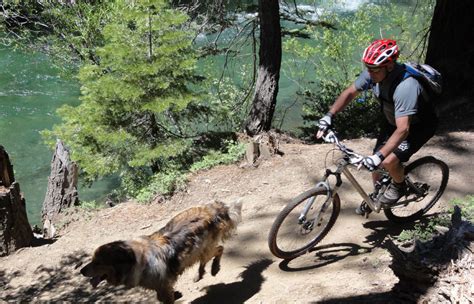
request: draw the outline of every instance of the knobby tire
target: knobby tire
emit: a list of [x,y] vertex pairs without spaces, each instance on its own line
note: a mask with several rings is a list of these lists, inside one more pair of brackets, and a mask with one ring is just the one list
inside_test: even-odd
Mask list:
[[[412,163],[405,167],[405,174],[408,175],[416,169],[420,169],[422,165],[425,171],[429,170],[429,165],[434,165],[441,174],[441,179],[439,188],[435,191],[434,195],[427,203],[423,200],[419,202],[414,201],[409,203],[406,207],[407,209],[413,207],[414,204],[420,207],[420,209],[416,208],[417,211],[407,216],[403,215],[399,215],[395,213],[395,210],[403,210],[403,208],[396,208],[398,207],[384,209],[385,216],[391,221],[397,223],[402,223],[411,222],[416,220],[420,218],[432,208],[439,199],[443,193],[447,185],[448,180],[449,176],[449,168],[446,163],[442,161],[431,156],[429,156],[418,159]],[[412,182],[417,182],[416,177]]]
[[[312,248],[325,237],[334,224],[340,211],[340,200],[337,194],[333,197],[329,207],[327,208],[332,208],[329,221],[321,227],[316,227],[316,229],[321,230],[313,237],[311,237],[310,241],[298,248],[289,249],[281,248],[278,240],[279,238],[279,233],[284,234],[280,230],[283,223],[290,213],[297,207],[306,202],[309,198],[321,196],[326,197],[327,193],[326,189],[322,187],[318,187],[309,190],[301,194],[288,203],[283,210],[279,213],[272,226],[269,235],[268,242],[270,250],[276,257],[284,259],[292,259],[307,252],[308,250]],[[293,227],[295,231],[294,235],[288,236],[298,238],[298,230],[301,230],[301,226],[295,217],[293,222],[290,223]],[[318,205],[317,200],[315,200],[316,208],[320,208],[322,204]]]

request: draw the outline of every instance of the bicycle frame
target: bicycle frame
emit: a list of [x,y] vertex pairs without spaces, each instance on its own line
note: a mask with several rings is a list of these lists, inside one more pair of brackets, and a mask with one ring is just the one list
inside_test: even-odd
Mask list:
[[[381,206],[379,202],[373,200],[367,193],[349,170],[348,167],[350,164],[347,160],[341,159],[338,163],[335,171],[334,172],[327,170],[322,182],[319,183],[315,186],[324,186],[327,190],[327,198],[325,203],[323,204],[322,211],[329,205],[334,195],[335,195],[342,184],[341,173],[346,177],[362,198],[369,206],[374,212],[380,212]],[[330,175],[336,176],[336,184],[333,189],[328,181]],[[302,213],[302,215],[306,214],[312,204],[314,200],[310,200]]]
[[[333,132],[329,132],[327,136],[333,140],[333,141],[340,150],[345,153],[345,157],[338,160],[335,172],[327,169],[322,181],[317,184],[316,187],[322,187],[326,189],[326,201],[322,204],[321,211],[318,215],[316,222],[320,221],[320,216],[327,208],[331,203],[333,198],[337,193],[342,183],[341,173],[345,176],[356,190],[372,211],[379,213],[382,208],[382,205],[377,198],[375,200],[367,193],[349,170],[348,166],[352,165],[358,168],[362,166],[361,162],[362,156],[349,149],[341,143],[339,141]],[[411,202],[416,200],[424,195],[423,189],[418,188],[406,175],[405,179],[408,186],[416,196],[413,198],[400,201],[389,207],[392,208],[397,206],[406,205]],[[299,223],[302,224],[306,222],[306,215],[312,206],[315,198],[313,196],[305,205],[305,206],[299,217]],[[334,187],[331,186],[328,180],[331,175],[336,176],[336,183]],[[356,159],[354,161],[351,157]]]
[[380,212],[381,207],[381,203],[372,199],[362,187],[352,174],[348,169],[347,166],[344,166],[342,172],[351,183],[352,185],[361,196],[363,199],[374,212]]
[[[315,187],[324,187],[327,192],[327,197],[321,208],[321,211],[318,215],[315,222],[320,221],[320,216],[330,204],[335,194],[337,194],[338,190],[342,184],[341,174],[345,176],[373,212],[379,213],[382,208],[382,204],[378,200],[374,200],[363,188],[347,167],[352,164],[345,159],[339,160],[335,172],[327,169],[322,181],[318,183]],[[419,189],[406,175],[405,179],[409,188],[413,190],[416,195],[414,198],[400,201],[393,205],[391,205],[391,208],[398,206],[407,204],[418,199],[419,197],[423,197],[423,191]],[[313,203],[315,198],[313,196],[306,204],[299,218],[300,225],[306,221],[306,215]],[[332,174],[336,177],[336,183],[334,187],[331,186],[328,180]]]
[[[301,193],[289,202],[278,215],[271,228],[268,240],[270,251],[277,257],[289,260],[309,251],[324,238],[334,225],[341,210],[341,200],[338,193],[342,186],[342,179],[347,178],[354,189],[350,189],[351,193],[355,189],[363,199],[363,203],[357,210],[357,214],[364,215],[366,219],[371,212],[383,212],[389,221],[396,223],[412,222],[422,217],[439,199],[446,187],[449,175],[449,167],[442,161],[430,156],[420,158],[408,164],[404,169],[406,185],[404,185],[402,199],[393,204],[385,203],[383,198],[392,183],[392,179],[388,171],[381,168],[376,168],[378,174],[374,175],[370,174],[373,168],[367,161],[366,156],[358,153],[346,146],[343,142],[339,140],[333,131],[329,130],[323,138],[327,143],[334,143],[335,147],[326,154],[325,164],[327,165],[322,179],[311,188]],[[374,192],[365,192],[372,189],[372,185],[366,178],[370,175],[380,177],[374,184]],[[364,171],[364,176],[359,176],[349,166],[358,170],[363,167],[369,171]],[[327,161],[331,151],[342,151],[342,155],[332,153],[333,161]]]

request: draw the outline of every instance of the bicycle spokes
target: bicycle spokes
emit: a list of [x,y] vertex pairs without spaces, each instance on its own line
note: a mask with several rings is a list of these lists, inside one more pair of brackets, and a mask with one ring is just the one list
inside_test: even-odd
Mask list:
[[386,217],[395,222],[407,222],[415,220],[419,218],[424,214],[435,204],[442,194],[446,186],[449,175],[449,169],[445,163],[432,157],[425,157],[417,160],[406,167],[405,170],[407,185],[407,191],[405,197],[394,205],[389,208],[384,209]]

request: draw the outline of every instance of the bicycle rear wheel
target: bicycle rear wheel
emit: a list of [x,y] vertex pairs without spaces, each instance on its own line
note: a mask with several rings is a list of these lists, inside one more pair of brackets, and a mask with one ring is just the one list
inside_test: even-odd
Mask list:
[[[430,156],[427,156],[419,159],[408,165],[405,169],[405,173],[418,188],[423,190],[424,194],[416,198],[415,194],[411,194],[407,195],[406,199],[417,198],[415,200],[406,204],[397,204],[393,207],[384,209],[384,213],[389,220],[397,223],[401,223],[415,221],[432,208],[442,195],[446,187],[449,176],[449,169],[446,163],[440,160]],[[405,198],[400,199],[405,201]]]
[[[327,191],[322,187],[316,187],[301,194],[290,202],[286,206],[278,215],[271,228],[268,240],[270,250],[276,257],[284,259],[292,259],[306,252],[313,247],[325,237],[334,224],[340,211],[340,200],[337,193],[327,205],[327,209],[321,210],[327,198]],[[304,219],[301,219],[301,215],[307,204],[312,198],[315,198]]]

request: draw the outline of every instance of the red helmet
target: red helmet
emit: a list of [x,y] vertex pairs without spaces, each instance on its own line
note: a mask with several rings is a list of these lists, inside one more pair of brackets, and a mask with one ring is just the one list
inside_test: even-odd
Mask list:
[[381,66],[385,65],[397,59],[399,54],[399,50],[395,40],[385,39],[380,39],[375,41],[365,49],[362,57],[362,61],[366,64],[370,65]]

